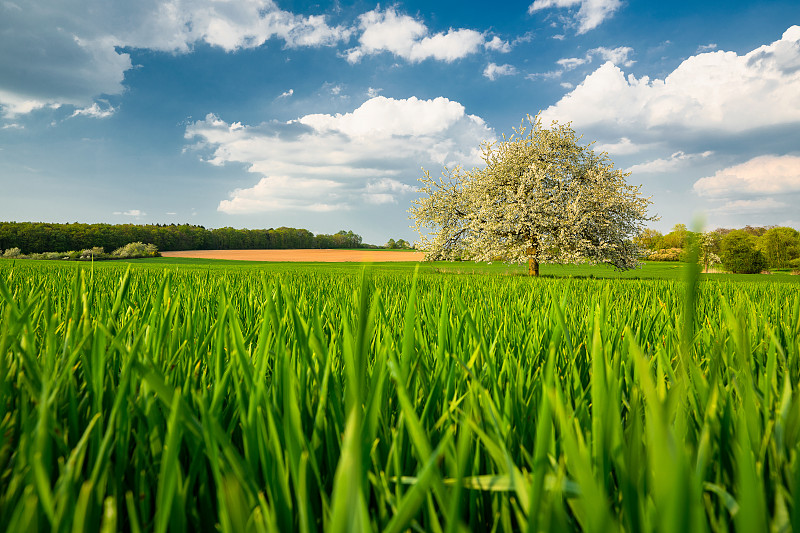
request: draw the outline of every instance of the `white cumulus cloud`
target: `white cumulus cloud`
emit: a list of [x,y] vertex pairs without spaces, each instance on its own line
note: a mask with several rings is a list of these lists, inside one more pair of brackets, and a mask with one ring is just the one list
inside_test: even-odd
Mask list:
[[495,51],[503,53],[507,53],[511,51],[512,45],[506,41],[503,40],[497,36],[495,36],[490,40],[485,42],[484,47],[488,50]]
[[494,134],[480,117],[466,114],[463,104],[440,97],[428,100],[414,98],[398,99],[375,96],[351,112],[342,114],[309,114],[288,122],[272,122],[254,126],[227,122],[212,114],[186,127],[185,138],[195,142],[194,148],[207,154],[206,161],[211,164],[242,163],[261,177],[255,187],[232,190],[229,198],[220,202],[218,210],[228,213],[250,213],[282,209],[333,210],[366,203],[394,203],[399,198],[414,191],[420,165],[432,168],[457,165],[473,166],[480,163],[480,142],[494,139]]
[[657,128],[702,131],[712,130],[739,132],[767,126],[800,122],[800,39],[800,26],[791,26],[780,39],[741,56],[733,52],[716,51],[698,54],[685,60],[664,79],[637,78],[624,72],[610,60],[584,79],[574,90],[543,112],[543,117],[547,123],[552,119],[572,121],[579,129],[595,125],[631,136],[636,132]]
[[469,29],[450,29],[446,32],[431,34],[424,23],[408,15],[398,14],[395,9],[390,7],[383,11],[379,8],[360,15],[358,25],[361,32],[358,38],[358,45],[346,51],[345,56],[349,62],[356,63],[365,56],[387,52],[412,62],[418,62],[429,59],[451,62],[477,52],[484,46],[489,49],[503,51],[504,44],[496,37],[487,42],[483,33]]
[[528,12],[531,14],[538,11],[550,8],[568,8],[572,12],[574,19],[573,24],[577,26],[577,33],[582,34],[594,29],[621,7],[621,0],[536,0],[528,7]]
[[693,188],[696,193],[702,196],[713,197],[729,197],[739,195],[754,195],[800,193],[800,157],[789,155],[780,156],[772,155],[762,155],[740,164],[717,171],[713,176],[705,177],[696,181]]
[[321,212],[348,209],[348,205],[343,202],[342,183],[327,179],[289,177],[285,176],[269,176],[260,179],[252,188],[236,189],[230,193],[230,199],[221,201],[218,207],[219,211],[231,214],[246,214],[272,211],[277,210],[303,210]]

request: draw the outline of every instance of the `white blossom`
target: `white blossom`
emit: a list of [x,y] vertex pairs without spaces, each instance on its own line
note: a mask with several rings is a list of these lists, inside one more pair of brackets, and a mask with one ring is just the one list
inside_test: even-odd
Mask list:
[[570,126],[553,122],[551,129],[543,128],[538,116],[520,126],[510,138],[483,145],[484,167],[467,171],[460,167],[444,170],[440,178],[434,179],[427,170],[421,180],[423,197],[415,201],[410,211],[428,260],[466,259],[489,261],[497,258],[516,263],[529,262],[532,273],[538,273],[538,263],[606,263],[621,269],[637,267],[639,250],[632,240],[646,222],[656,218],[646,216],[650,199],[639,196],[639,187],[625,183],[629,174],[615,168],[605,153],[597,154],[588,147],[579,145],[580,139]]

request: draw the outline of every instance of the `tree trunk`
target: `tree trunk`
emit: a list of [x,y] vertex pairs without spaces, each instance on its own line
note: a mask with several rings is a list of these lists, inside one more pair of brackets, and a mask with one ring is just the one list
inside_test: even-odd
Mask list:
[[528,261],[528,275],[539,277],[539,263],[536,257],[536,247],[530,247],[527,249]]

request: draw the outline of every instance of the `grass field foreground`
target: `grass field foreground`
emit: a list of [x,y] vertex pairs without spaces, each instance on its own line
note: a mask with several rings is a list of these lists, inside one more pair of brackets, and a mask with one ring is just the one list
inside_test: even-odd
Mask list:
[[800,294],[795,283],[747,282],[722,278],[648,279],[529,278],[511,275],[449,275],[425,269],[289,268],[184,267],[160,264],[76,266],[45,262],[1,262],[0,281],[0,531],[408,531],[779,531],[800,530]]

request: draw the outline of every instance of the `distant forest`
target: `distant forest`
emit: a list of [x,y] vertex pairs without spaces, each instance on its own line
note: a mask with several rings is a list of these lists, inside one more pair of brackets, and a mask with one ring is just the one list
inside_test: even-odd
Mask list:
[[362,237],[350,231],[340,231],[334,234],[315,234],[307,230],[285,227],[265,229],[237,229],[229,227],[211,229],[189,224],[177,225],[91,224],[75,223],[69,224],[18,222],[0,222],[0,250],[18,247],[22,253],[62,252],[98,247],[113,250],[134,242],[153,244],[161,251],[217,249],[257,249],[358,248],[375,247],[362,243]]

